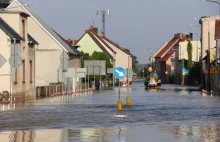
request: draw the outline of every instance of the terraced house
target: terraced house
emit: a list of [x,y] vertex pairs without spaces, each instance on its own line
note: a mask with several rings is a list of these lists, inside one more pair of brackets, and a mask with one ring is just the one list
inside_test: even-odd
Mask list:
[[[36,41],[28,31],[27,20],[29,15],[23,12],[19,11],[0,11],[0,32],[1,44],[0,53],[7,61],[0,70],[0,74],[8,75],[12,72],[13,76],[1,76],[0,83],[0,92],[6,91],[10,93],[10,87],[12,88],[13,96],[20,100],[29,99],[33,99],[34,97],[35,70],[35,50],[37,43]],[[15,62],[20,65],[15,68],[11,68],[9,63],[9,59],[12,55],[14,56],[16,55],[22,58],[16,58]],[[10,85],[10,79],[12,79],[12,84]]]
[[[60,57],[63,52],[68,55],[69,58],[68,63],[68,67],[71,68],[78,68],[81,66],[80,61],[80,52],[74,47],[70,45],[53,29],[41,18],[33,11],[31,7],[27,6],[25,6],[22,2],[18,0],[13,0],[8,7],[9,9],[7,10],[17,10],[25,13],[31,16],[28,18],[27,25],[28,25],[27,29],[29,32],[36,40],[39,44],[36,50],[36,83],[35,87],[42,86],[46,86],[54,84],[58,84],[58,83],[63,81],[62,79],[58,77],[58,70],[61,66]],[[71,83],[71,90],[75,90],[75,78],[69,78],[64,82],[66,83],[67,81]]]

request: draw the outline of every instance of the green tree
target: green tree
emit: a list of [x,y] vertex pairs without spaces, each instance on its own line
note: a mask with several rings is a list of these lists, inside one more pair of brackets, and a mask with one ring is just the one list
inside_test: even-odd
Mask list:
[[81,53],[82,56],[81,61],[81,67],[84,67],[84,60],[90,60],[90,56],[89,53],[84,53],[82,50]]
[[8,3],[12,0],[0,0],[0,2],[1,4]]
[[188,69],[192,68],[192,43],[189,41],[187,45],[188,59],[188,67],[187,65]]
[[100,52],[94,51],[90,57],[89,53],[84,53],[82,50],[81,52],[82,57],[81,62],[81,66],[84,67],[84,61],[87,60],[105,60],[106,62],[106,67],[108,68],[112,68],[113,65],[111,64],[109,56],[105,53],[104,52]]

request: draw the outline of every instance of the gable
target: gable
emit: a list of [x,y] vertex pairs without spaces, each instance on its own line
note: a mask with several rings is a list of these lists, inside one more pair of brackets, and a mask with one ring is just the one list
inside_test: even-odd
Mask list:
[[[26,6],[22,7],[18,7],[17,9],[22,11],[30,15],[31,18],[45,31],[48,35],[49,36],[65,51],[69,53],[75,54],[79,54],[75,52],[63,41],[64,40],[60,38],[53,30],[50,26],[45,23],[43,19],[42,19],[36,14],[35,13],[29,6]],[[12,7],[21,6],[22,4],[19,0],[15,0],[7,7]],[[13,10],[15,9],[14,7]]]
[[91,56],[94,51],[101,52],[103,52],[100,48],[90,36],[87,32],[78,42],[77,45],[78,45],[81,47],[77,50],[82,51],[86,53],[89,53]]
[[86,33],[82,36],[84,37],[81,37],[77,44],[78,45],[80,46],[79,51],[84,51],[82,52],[89,53],[91,56],[94,51],[100,52],[104,52],[108,54],[107,55],[112,59],[113,57],[113,53],[106,47],[105,46],[103,42],[99,40],[97,36],[92,33],[88,32],[89,33]]

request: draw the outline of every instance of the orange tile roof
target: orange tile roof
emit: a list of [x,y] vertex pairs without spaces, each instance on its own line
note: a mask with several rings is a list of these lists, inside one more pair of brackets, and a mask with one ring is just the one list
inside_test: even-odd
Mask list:
[[160,58],[168,51],[174,46],[176,45],[174,44],[176,44],[180,41],[179,37],[174,37],[162,50],[154,57],[156,58],[160,57]]
[[168,60],[170,56],[171,57],[172,56],[175,51],[176,50],[170,49],[160,60],[160,62],[164,62]]

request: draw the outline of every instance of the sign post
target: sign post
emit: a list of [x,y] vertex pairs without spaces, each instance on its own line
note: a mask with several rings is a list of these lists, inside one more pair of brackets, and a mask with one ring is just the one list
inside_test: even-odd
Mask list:
[[88,68],[88,77],[89,79],[89,75],[93,75],[94,77],[94,84],[95,82],[95,76],[98,75],[99,75],[100,81],[100,91],[102,87],[101,87],[102,85],[101,76],[106,74],[106,61],[104,60],[85,60],[84,63],[84,67],[87,68]]
[[120,79],[123,79],[124,78],[126,73],[125,69],[121,67],[117,67],[117,69],[116,67],[113,73],[116,78],[119,79],[119,88],[118,86],[119,92],[119,98],[117,102],[118,111],[122,111],[122,102],[120,98]]
[[69,57],[67,53],[63,50],[62,54],[60,56],[60,69],[62,69],[62,75],[63,73],[62,78],[63,82],[62,80],[63,83],[62,84],[63,88],[62,86],[63,90],[62,88],[62,94],[64,92],[65,88],[65,72],[66,72],[68,67],[68,63]]
[[21,66],[22,62],[22,57],[18,54],[20,54],[20,44],[16,44],[16,39],[14,39],[14,44],[11,44],[11,55],[9,59],[9,63],[11,67],[10,70],[10,101],[12,106],[12,100],[13,86],[12,88],[13,80],[13,75],[12,77],[13,73],[13,69],[14,70],[19,67]]

